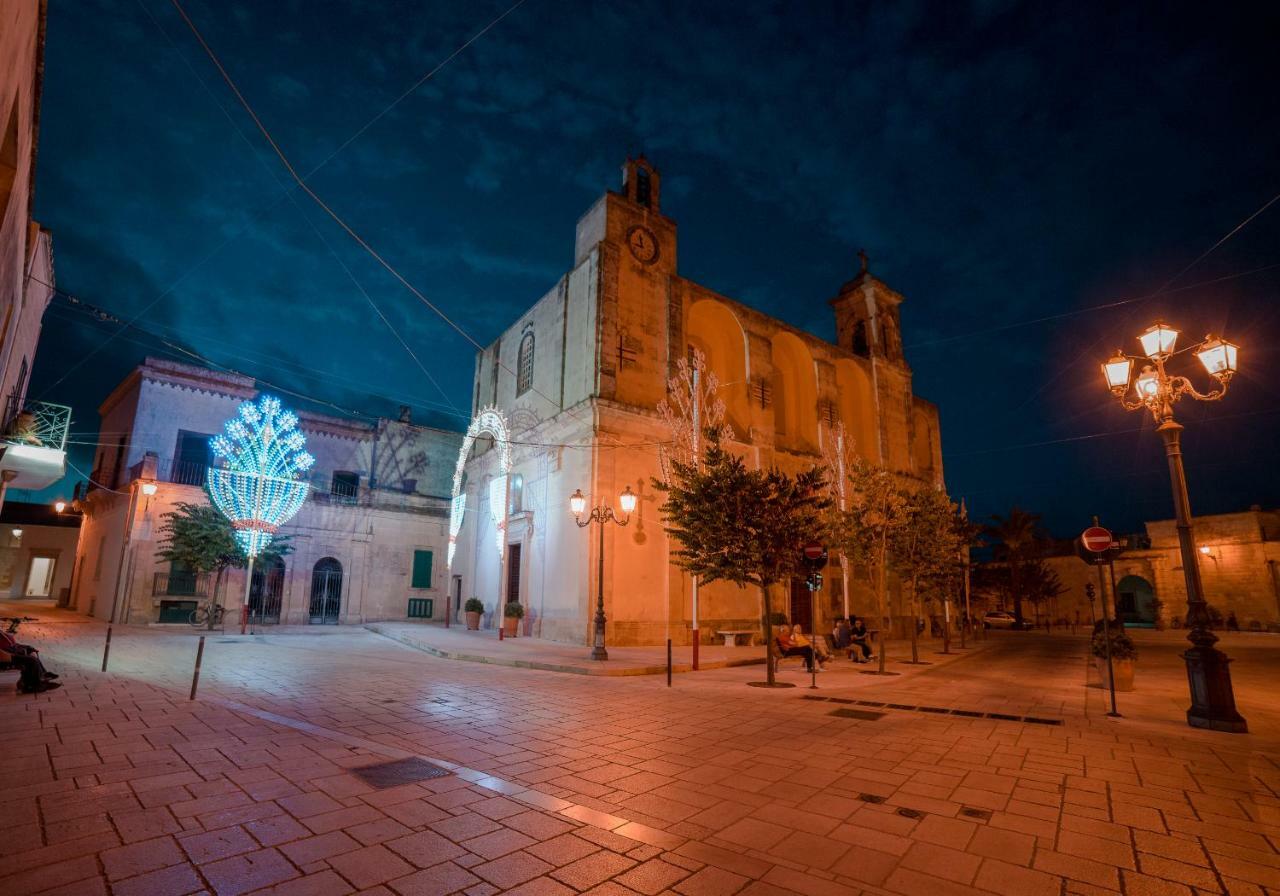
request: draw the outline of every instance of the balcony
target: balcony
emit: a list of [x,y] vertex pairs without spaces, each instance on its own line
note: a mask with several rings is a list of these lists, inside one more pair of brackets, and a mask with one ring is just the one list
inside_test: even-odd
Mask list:
[[72,409],[66,406],[42,402],[21,403],[15,395],[9,400],[9,411],[0,441],[0,473],[15,474],[9,478],[10,488],[41,489],[57,481],[65,474],[65,446],[71,420]]
[[209,596],[210,578],[208,574],[189,572],[156,572],[154,576],[152,595],[159,596],[203,598]]

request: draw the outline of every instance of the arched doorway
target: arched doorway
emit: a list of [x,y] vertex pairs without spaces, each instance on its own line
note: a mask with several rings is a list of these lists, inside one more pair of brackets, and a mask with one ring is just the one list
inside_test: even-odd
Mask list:
[[1154,625],[1155,619],[1155,598],[1153,586],[1143,577],[1135,575],[1126,575],[1117,584],[1117,613],[1126,624],[1145,626]]
[[331,557],[325,557],[318,561],[313,568],[310,596],[309,621],[313,624],[338,624],[342,597],[343,571],[339,561]]
[[255,563],[250,590],[250,618],[261,624],[278,624],[280,620],[283,593],[286,570],[283,558],[276,555],[269,564]]

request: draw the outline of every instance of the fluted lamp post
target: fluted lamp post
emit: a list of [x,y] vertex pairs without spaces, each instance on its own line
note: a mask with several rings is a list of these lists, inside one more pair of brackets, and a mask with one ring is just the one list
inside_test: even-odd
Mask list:
[[585,515],[587,500],[579,488],[570,498],[570,506],[578,526],[583,529],[596,522],[600,528],[600,535],[598,559],[598,595],[594,623],[594,639],[591,659],[602,661],[609,660],[605,644],[605,632],[606,618],[604,610],[604,526],[611,521],[620,526],[626,526],[636,506],[636,496],[628,485],[618,498],[624,517],[618,518],[611,505],[603,502]]
[[[1186,713],[1190,726],[1235,733],[1247,733],[1247,721],[1236,711],[1228,657],[1214,646],[1218,639],[1212,632],[1199,568],[1180,442],[1183,427],[1174,418],[1174,404],[1184,396],[1203,401],[1221,400],[1237,367],[1238,346],[1210,335],[1202,343],[1175,353],[1178,331],[1158,321],[1138,337],[1145,356],[1128,356],[1121,349],[1101,366],[1107,386],[1127,410],[1146,409],[1152,414],[1164,443],[1171,479],[1179,544],[1188,598],[1188,639],[1193,646],[1182,655],[1186,663],[1192,704]],[[1184,351],[1193,351],[1209,375],[1217,381],[1217,388],[1201,394],[1185,376],[1168,374],[1165,364]],[[1144,363],[1137,377],[1133,376],[1134,361]]]

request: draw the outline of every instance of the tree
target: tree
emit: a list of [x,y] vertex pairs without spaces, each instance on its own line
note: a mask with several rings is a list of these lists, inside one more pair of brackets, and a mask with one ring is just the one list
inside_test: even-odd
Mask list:
[[1041,557],[1034,557],[1024,565],[1021,572],[1021,590],[1026,599],[1032,603],[1036,613],[1036,627],[1040,625],[1040,612],[1043,605],[1069,590],[1062,583],[1056,571],[1049,567]]
[[[161,539],[156,557],[200,573],[215,575],[212,597],[216,603],[225,571],[230,567],[241,568],[247,567],[248,559],[235,538],[232,523],[212,505],[180,502],[173,509],[161,515]],[[269,564],[293,551],[288,536],[276,535],[269,546],[259,554],[259,558]]]
[[[822,534],[824,513],[830,504],[823,492],[823,472],[816,467],[792,477],[778,470],[748,470],[742,460],[725,449],[716,430],[706,431],[706,442],[700,465],[670,457],[668,479],[654,481],[654,486],[668,496],[660,509],[667,531],[679,546],[672,554],[677,564],[706,583],[722,580],[742,586],[755,585],[762,591],[761,624],[768,657],[774,651],[769,588],[801,572],[803,543]],[[767,662],[768,683],[773,685],[773,662]]]
[[1023,571],[1027,564],[1041,553],[1045,537],[1040,525],[1040,515],[1026,512],[1014,505],[1007,516],[993,515],[985,530],[986,535],[997,540],[993,553],[996,560],[1008,564],[1008,593],[1013,603],[1015,618],[1020,625],[1023,620],[1022,608],[1023,590]]
[[885,644],[890,622],[887,600],[888,547],[891,534],[904,523],[905,503],[892,473],[857,456],[845,457],[846,486],[844,508],[829,507],[828,524],[829,537],[840,553],[862,572],[866,582],[876,595],[882,630],[879,654],[879,674],[886,674]]
[[936,594],[946,595],[954,586],[961,568],[961,553],[963,545],[957,523],[957,508],[943,490],[927,487],[918,487],[902,492],[902,523],[891,532],[889,539],[890,560],[901,581],[908,583],[912,610],[911,629],[912,663],[919,663],[918,638],[918,620],[922,590],[931,590]]

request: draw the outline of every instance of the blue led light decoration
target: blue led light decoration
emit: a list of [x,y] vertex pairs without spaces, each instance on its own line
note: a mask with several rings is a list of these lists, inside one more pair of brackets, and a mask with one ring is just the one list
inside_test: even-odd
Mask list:
[[313,466],[314,458],[304,450],[305,438],[298,428],[298,418],[293,413],[283,410],[279,399],[262,395],[257,404],[246,402],[239,407],[239,416],[225,423],[225,433],[210,440],[213,454],[222,463],[208,469],[208,488],[214,504],[232,523],[237,541],[252,560],[270,543],[274,533],[301,509],[309,488],[308,482],[298,477]]
[[275,532],[302,508],[310,483],[299,477],[313,466],[315,458],[304,450],[305,438],[298,428],[298,418],[293,413],[284,411],[279,400],[269,396],[260,396],[258,403],[246,402],[240,405],[239,416],[226,422],[223,434],[211,439],[211,450],[221,464],[208,468],[207,485],[213,503],[233,524],[236,539],[249,558],[241,620],[242,635],[246,629],[254,559],[270,542]]

